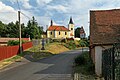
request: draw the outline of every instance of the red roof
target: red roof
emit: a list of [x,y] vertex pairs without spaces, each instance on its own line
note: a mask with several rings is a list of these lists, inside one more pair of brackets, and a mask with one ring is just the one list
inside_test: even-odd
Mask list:
[[54,31],[52,30],[59,31],[69,31],[69,29],[67,29],[67,28],[63,26],[59,26],[53,25],[54,26],[50,26],[47,30]]
[[93,44],[107,44],[119,42],[118,38],[120,37],[120,9],[115,9],[113,10],[106,10],[90,11],[90,42],[91,46]]
[[[19,40],[19,38],[0,38],[0,42],[8,42],[10,40]],[[22,38],[22,40],[29,41],[29,38]]]

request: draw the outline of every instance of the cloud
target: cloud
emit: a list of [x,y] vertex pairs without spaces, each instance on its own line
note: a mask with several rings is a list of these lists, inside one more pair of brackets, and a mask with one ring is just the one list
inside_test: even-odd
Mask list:
[[23,2],[23,7],[27,9],[29,9],[33,7],[29,4],[29,0],[21,0],[22,4]]
[[[30,0],[18,0],[20,6],[22,3],[22,6],[26,9],[31,9],[32,7],[29,3]],[[17,2],[17,0],[9,0],[12,4],[16,4]]]
[[67,7],[66,7],[62,5],[57,5],[53,6],[49,5],[47,7],[48,10],[55,11],[53,10],[60,12],[67,12]]
[[[1,2],[0,3],[1,7],[0,5],[0,18],[2,22],[7,23],[14,22],[14,24],[17,20],[18,22],[18,11],[16,10],[12,7],[5,4]],[[27,24],[27,23],[29,19],[25,16],[21,14],[21,23],[23,23]],[[35,15],[27,11],[23,10],[21,11],[28,16],[32,16]]]
[[[39,4],[37,5],[31,5],[34,3],[28,3],[32,0],[18,0],[23,7],[24,7],[23,10],[22,11],[27,15],[31,17],[31,16],[35,16],[35,17],[40,25],[45,25],[43,26],[49,25],[51,19],[53,19],[54,22],[56,22],[55,24],[67,25],[65,26],[67,27],[69,20],[70,16],[72,16],[76,27],[84,26],[85,30],[88,36],[89,34],[89,26],[90,16],[89,14],[90,10],[101,10],[112,9],[116,9],[120,8],[120,0],[59,0],[35,0],[35,3]],[[7,13],[0,13],[0,17],[4,22],[8,22],[17,20],[17,11],[15,10],[15,6],[11,7],[12,6],[4,5],[6,4],[1,2],[0,5],[0,11],[9,12],[9,14]],[[29,19],[22,15],[22,21],[26,23]],[[16,4],[16,0],[7,0],[10,1],[14,4]],[[25,10],[24,9],[29,9],[29,11]]]
[[48,4],[49,3],[53,1],[54,0],[36,0],[36,1],[39,6],[43,6]]
[[14,10],[15,9],[10,6],[5,5],[4,3],[0,2],[0,6],[1,4],[0,9],[0,15],[1,21],[5,22],[3,23],[13,22],[11,21],[15,22],[17,19],[17,12],[18,11]]

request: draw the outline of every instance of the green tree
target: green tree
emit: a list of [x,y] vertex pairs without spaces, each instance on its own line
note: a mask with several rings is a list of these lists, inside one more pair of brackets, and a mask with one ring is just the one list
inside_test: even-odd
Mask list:
[[6,36],[5,31],[5,25],[6,24],[2,23],[2,21],[0,21],[0,37],[5,37]]
[[80,46],[83,47],[88,47],[89,44],[86,42],[88,41],[86,41],[82,39],[82,40],[79,41]]
[[75,29],[75,37],[81,38],[80,37],[80,28],[79,27]]
[[41,27],[39,27],[37,22],[36,21],[34,17],[31,18],[33,19],[28,21],[26,30],[27,32],[26,33],[31,36],[29,37],[32,39],[37,39],[41,37],[42,30]]

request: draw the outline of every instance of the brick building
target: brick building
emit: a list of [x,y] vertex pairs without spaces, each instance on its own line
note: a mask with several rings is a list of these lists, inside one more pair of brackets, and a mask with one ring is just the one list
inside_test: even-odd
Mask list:
[[90,50],[91,56],[93,60],[93,61],[95,64],[95,68],[96,74],[100,76],[102,73],[102,50],[112,47],[112,44],[115,43],[119,42],[120,38],[120,9],[114,9],[112,10],[102,10],[90,11]]

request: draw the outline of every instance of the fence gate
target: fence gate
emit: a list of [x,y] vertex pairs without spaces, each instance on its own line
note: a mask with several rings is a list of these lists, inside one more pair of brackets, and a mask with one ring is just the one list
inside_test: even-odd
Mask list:
[[106,80],[120,80],[120,44],[114,44],[112,48],[104,50],[102,56],[102,74],[105,79]]

